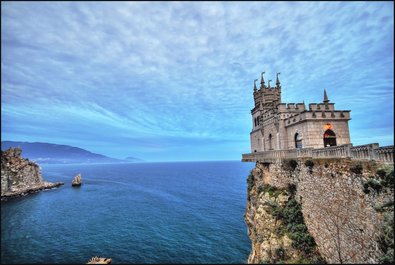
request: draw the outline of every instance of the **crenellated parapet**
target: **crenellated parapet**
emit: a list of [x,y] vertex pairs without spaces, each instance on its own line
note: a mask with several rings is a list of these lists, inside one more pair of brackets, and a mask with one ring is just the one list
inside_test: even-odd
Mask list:
[[291,115],[288,116],[290,117],[282,116],[286,118],[284,118],[285,126],[295,125],[295,124],[308,120],[317,120],[326,121],[330,122],[338,120],[343,120],[347,121],[351,119],[350,116],[350,110],[345,110],[339,111],[341,110],[337,111],[305,111]]
[[332,103],[328,103],[326,106],[324,103],[310,103],[309,106],[309,110],[312,111],[321,111],[325,110],[325,111],[329,110],[331,111],[335,110],[334,105],[336,104]]

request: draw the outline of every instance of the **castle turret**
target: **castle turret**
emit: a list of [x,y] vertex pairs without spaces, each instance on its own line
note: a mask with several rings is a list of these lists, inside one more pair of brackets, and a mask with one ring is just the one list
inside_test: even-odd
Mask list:
[[325,105],[325,108],[328,109],[328,105],[329,101],[327,95],[325,87],[324,89],[324,100],[323,101]]
[[278,76],[280,73],[281,72],[277,73],[276,84],[277,88],[279,88],[280,90],[281,86],[280,81],[278,77]]
[[324,100],[323,101],[324,103],[328,103],[329,101],[327,96],[326,89],[324,89]]
[[277,95],[277,99],[278,103],[281,103],[281,85],[278,75],[279,77],[280,73],[281,72],[277,73],[276,82]]
[[263,76],[264,73],[265,75],[265,72],[262,72],[261,75],[261,85],[260,89],[264,89],[265,87],[265,82]]

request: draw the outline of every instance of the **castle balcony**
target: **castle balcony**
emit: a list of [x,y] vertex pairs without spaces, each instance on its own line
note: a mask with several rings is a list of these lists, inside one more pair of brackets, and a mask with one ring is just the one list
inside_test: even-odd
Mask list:
[[394,146],[378,147],[380,146],[376,143],[358,146],[354,146],[350,144],[315,149],[313,148],[291,149],[287,150],[273,150],[246,154],[242,154],[242,162],[255,162],[272,163],[280,160],[287,159],[310,158],[349,158],[357,160],[372,160],[394,164]]
[[267,163],[271,163],[284,159],[289,159],[291,158],[296,159],[297,157],[297,151],[296,149],[292,149],[290,150],[272,150],[268,151],[251,153],[242,155],[242,162],[258,162],[256,161]]

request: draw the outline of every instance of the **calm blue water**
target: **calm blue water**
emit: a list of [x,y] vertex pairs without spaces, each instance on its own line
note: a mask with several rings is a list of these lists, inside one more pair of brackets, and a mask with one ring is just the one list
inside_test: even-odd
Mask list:
[[[84,263],[96,255],[113,259],[114,263],[245,263],[251,247],[243,217],[246,204],[246,179],[254,164],[230,161],[224,162],[143,163],[138,164],[68,165],[41,165],[44,179],[48,181],[62,181],[66,184],[57,189],[49,190],[1,203],[1,263]],[[83,184],[80,188],[71,188],[71,180],[78,172],[82,172]]]

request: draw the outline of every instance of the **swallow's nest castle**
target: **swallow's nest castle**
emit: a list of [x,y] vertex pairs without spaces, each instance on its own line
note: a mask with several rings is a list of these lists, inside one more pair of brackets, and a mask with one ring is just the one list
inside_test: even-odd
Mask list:
[[348,123],[350,119],[350,110],[335,110],[334,103],[329,103],[325,88],[324,91],[324,99],[322,103],[310,103],[307,109],[304,103],[281,103],[281,84],[277,72],[276,84],[275,88],[270,86],[270,79],[266,87],[262,71],[260,86],[258,90],[256,84],[257,78],[254,82],[254,91],[253,93],[255,105],[251,112],[252,116],[253,128],[250,134],[251,144],[251,153],[273,150],[286,150],[300,148],[320,148],[339,145],[350,144],[350,137]]

